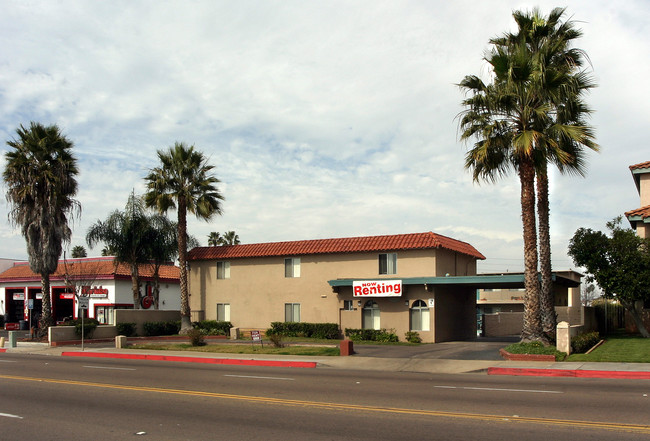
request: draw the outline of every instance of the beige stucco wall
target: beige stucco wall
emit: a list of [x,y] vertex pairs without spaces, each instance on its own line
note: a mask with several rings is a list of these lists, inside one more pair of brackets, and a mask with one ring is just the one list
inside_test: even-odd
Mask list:
[[639,185],[640,201],[641,207],[644,207],[650,205],[650,173],[639,174]]
[[[444,250],[411,250],[397,252],[397,275],[378,275],[378,253],[362,253],[234,259],[230,260],[230,279],[216,279],[216,261],[194,261],[190,263],[190,302],[194,317],[215,320],[218,303],[230,303],[230,320],[236,327],[266,329],[275,321],[285,321],[284,303],[301,303],[301,322],[323,322],[338,323],[342,328],[361,328],[362,306],[352,296],[352,287],[340,287],[336,293],[326,281],[334,279],[396,279],[440,275],[439,270],[454,276],[457,269],[461,275],[476,274],[476,259]],[[413,300],[421,299],[426,302],[435,295],[431,292],[425,292],[424,286],[405,286],[403,297],[394,298],[374,298],[381,310],[381,327],[395,330],[402,341],[409,326],[409,306]],[[284,257],[300,257],[300,277],[287,279],[284,275]],[[475,301],[471,296],[475,291],[470,295],[463,294],[463,299],[469,299],[471,305],[459,311],[457,307],[449,307],[453,312],[469,312],[468,325],[475,335]],[[423,341],[434,341],[435,315],[432,309],[430,331],[420,331]],[[344,300],[354,300],[355,311],[342,311]],[[455,326],[457,322],[445,318],[437,319]],[[453,335],[463,334],[454,330]]]

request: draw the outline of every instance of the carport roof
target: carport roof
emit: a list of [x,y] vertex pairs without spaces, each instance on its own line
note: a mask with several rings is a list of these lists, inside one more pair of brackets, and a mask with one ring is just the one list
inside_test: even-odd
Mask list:
[[[386,279],[388,280],[401,280],[404,285],[449,285],[467,287],[479,289],[518,288],[524,288],[524,273],[512,273],[510,274],[489,274],[469,276],[417,277],[404,278],[396,277]],[[554,273],[553,276],[553,282],[568,287],[576,287],[580,286],[580,282],[564,276]],[[378,280],[378,277],[373,279],[337,279],[327,281],[332,288],[336,287],[351,286],[356,281],[373,280]]]

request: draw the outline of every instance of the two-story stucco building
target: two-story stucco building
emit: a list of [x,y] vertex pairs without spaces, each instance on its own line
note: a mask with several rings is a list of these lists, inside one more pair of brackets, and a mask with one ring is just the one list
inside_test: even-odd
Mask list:
[[406,331],[417,331],[425,343],[472,338],[476,333],[476,261],[485,257],[468,243],[430,232],[424,233],[267,243],[195,248],[188,253],[190,302],[194,320],[209,319],[231,321],[234,326],[246,329],[266,329],[274,321],[286,321],[339,324],[342,331],[347,328],[393,329],[402,341]]

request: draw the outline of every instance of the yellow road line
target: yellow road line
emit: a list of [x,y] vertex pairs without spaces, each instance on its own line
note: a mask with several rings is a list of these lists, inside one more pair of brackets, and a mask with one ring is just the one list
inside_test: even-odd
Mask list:
[[295,405],[317,408],[344,410],[357,410],[361,411],[428,416],[450,417],[500,422],[519,422],[561,426],[565,426],[633,432],[637,432],[650,434],[650,426],[646,425],[569,420],[499,415],[479,414],[414,409],[383,407],[373,406],[285,399],[228,394],[211,392],[124,385],[67,380],[5,375],[0,375],[0,378],[15,380],[49,383],[134,391],[174,394],[254,402],[270,404]]

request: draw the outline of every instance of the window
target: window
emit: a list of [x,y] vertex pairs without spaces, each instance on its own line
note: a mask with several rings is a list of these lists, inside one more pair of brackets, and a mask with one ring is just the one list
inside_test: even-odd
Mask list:
[[429,309],[426,304],[423,300],[415,300],[410,310],[410,319],[411,323],[410,328],[414,331],[430,331],[430,313]]
[[362,329],[371,329],[380,330],[380,311],[377,303],[373,301],[367,301],[363,307],[362,316]]
[[226,303],[218,303],[217,306],[217,321],[230,321],[230,304]]
[[384,253],[379,255],[379,274],[397,274],[397,257],[396,253]]
[[217,263],[217,279],[229,279],[230,277],[230,262],[226,261],[220,261],[218,262]]
[[300,303],[285,303],[285,322],[300,322]]
[[300,277],[300,258],[285,258],[285,278],[295,278]]
[[343,310],[350,311],[354,311],[353,300],[344,300],[344,305]]

